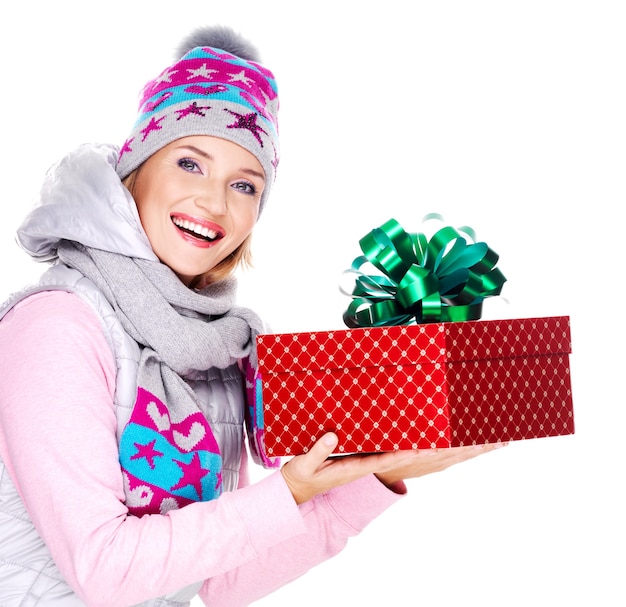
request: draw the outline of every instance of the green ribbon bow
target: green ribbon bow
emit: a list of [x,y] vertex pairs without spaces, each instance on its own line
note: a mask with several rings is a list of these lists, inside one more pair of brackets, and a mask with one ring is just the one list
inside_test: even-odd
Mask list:
[[[498,255],[483,242],[476,243],[473,230],[467,226],[457,229],[447,226],[440,229],[429,239],[422,233],[407,233],[396,220],[390,219],[379,228],[374,229],[358,242],[364,255],[357,257],[346,272],[356,274],[355,285],[351,293],[341,290],[354,299],[342,317],[349,328],[413,324],[418,323],[475,320],[481,318],[482,302],[486,297],[499,295],[506,278],[496,266]],[[368,262],[381,271],[383,275],[367,275],[360,268]],[[424,220],[442,217],[431,213]]]

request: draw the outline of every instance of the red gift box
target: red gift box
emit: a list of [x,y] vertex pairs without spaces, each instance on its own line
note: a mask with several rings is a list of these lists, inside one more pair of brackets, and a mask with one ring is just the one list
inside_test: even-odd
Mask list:
[[569,316],[539,318],[436,323],[315,332],[258,335],[257,342],[264,408],[265,444],[269,456],[289,456],[304,453],[324,432],[333,431],[339,436],[338,453],[389,451],[403,449],[448,447],[574,434],[574,421],[569,362],[571,347]]

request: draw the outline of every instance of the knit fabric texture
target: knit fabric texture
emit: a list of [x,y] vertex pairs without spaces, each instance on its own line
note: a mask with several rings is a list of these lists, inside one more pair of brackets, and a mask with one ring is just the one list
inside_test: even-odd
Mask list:
[[229,52],[208,46],[198,46],[189,51],[178,61],[161,72],[158,77],[146,84],[140,96],[139,114],[131,133],[121,148],[117,171],[122,180],[162,147],[182,137],[197,135],[208,135],[223,138],[243,147],[257,158],[264,169],[266,184],[261,200],[262,209],[274,180],[279,158],[277,115],[278,107],[277,87],[273,74],[257,62],[241,58]]

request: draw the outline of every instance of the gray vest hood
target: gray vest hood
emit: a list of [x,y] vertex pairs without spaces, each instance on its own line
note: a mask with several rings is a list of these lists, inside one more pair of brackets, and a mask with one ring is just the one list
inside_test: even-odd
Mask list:
[[17,231],[17,239],[22,248],[36,261],[52,261],[56,259],[58,243],[63,239],[75,241],[87,246],[132,257],[158,261],[142,228],[135,203],[130,193],[122,183],[115,170],[119,151],[115,146],[107,144],[86,144],[77,148],[51,167],[46,175],[36,203]]

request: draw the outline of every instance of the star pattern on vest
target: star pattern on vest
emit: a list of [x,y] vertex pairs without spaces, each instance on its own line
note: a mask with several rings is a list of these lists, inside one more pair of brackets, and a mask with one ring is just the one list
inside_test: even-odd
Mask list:
[[244,129],[249,131],[257,140],[259,144],[263,147],[263,142],[259,134],[260,131],[267,136],[267,132],[256,122],[258,115],[254,112],[243,115],[226,108],[223,109],[237,118],[237,120],[232,124],[227,126],[227,128]]
[[173,491],[181,489],[189,485],[192,485],[196,491],[199,499],[202,500],[202,488],[201,481],[203,477],[210,473],[210,470],[202,467],[198,453],[194,452],[192,459],[189,463],[174,459],[173,461],[179,466],[183,474],[179,481],[169,489]]
[[131,460],[135,460],[145,458],[148,464],[153,471],[155,467],[154,461],[156,457],[161,457],[165,454],[155,449],[156,439],[155,439],[144,445],[135,442],[134,445],[137,449],[137,453],[136,453],[130,457]]

